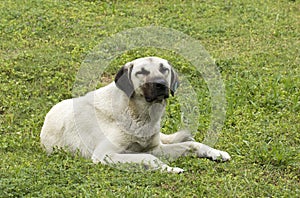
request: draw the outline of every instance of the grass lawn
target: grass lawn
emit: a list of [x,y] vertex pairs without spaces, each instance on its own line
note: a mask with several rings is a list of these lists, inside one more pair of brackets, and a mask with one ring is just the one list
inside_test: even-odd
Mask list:
[[[285,0],[279,1],[177,1],[69,1],[33,0],[23,1],[18,0],[0,2],[0,132],[0,197],[241,197],[300,197],[300,30],[300,1]],[[145,171],[139,172],[121,170],[99,164],[95,165],[88,159],[59,150],[49,157],[40,146],[39,135],[46,114],[53,105],[64,99],[72,97],[72,92],[77,74],[85,57],[102,41],[115,34],[133,28],[150,25],[174,29],[199,41],[211,55],[220,72],[225,85],[227,105],[225,122],[215,147],[230,153],[233,159],[228,163],[216,163],[208,160],[191,157],[176,160],[170,164],[187,170],[181,175]],[[200,123],[195,138],[202,142],[210,123],[210,98],[205,82],[185,58],[171,51],[141,48],[127,52],[112,62],[112,66],[119,67],[127,61],[145,55],[161,56],[170,60],[183,73],[187,76],[197,92],[200,116],[196,121]],[[178,124],[174,118],[173,122],[165,122],[163,130],[173,132]],[[116,69],[105,72],[106,81],[112,80]],[[175,115],[178,111],[176,101],[167,108]]]

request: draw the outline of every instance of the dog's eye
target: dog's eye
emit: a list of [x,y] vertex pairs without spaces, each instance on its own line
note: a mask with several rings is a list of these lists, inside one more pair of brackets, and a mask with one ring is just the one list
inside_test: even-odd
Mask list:
[[159,70],[162,74],[167,74],[169,71],[168,67],[167,69],[161,62]]
[[146,76],[150,74],[150,72],[146,70],[143,68],[142,67],[141,71],[136,72],[135,75],[135,76],[139,75],[143,75]]

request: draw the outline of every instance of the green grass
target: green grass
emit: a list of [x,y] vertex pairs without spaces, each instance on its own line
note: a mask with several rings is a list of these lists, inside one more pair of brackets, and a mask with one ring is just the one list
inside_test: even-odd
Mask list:
[[[300,1],[252,1],[248,0],[236,1],[128,1],[103,2],[97,1],[16,1],[0,1],[0,55],[0,197],[120,197],[287,197],[300,197],[300,63],[299,52],[300,24]],[[155,172],[130,172],[101,165],[95,165],[89,160],[60,151],[50,156],[46,155],[39,145],[39,135],[45,115],[53,105],[64,99],[72,97],[72,91],[81,63],[89,52],[98,44],[109,36],[126,29],[151,25],[172,28],[199,40],[214,59],[220,71],[226,87],[227,111],[225,124],[215,147],[230,152],[233,161],[226,163],[215,163],[205,159],[181,158],[171,164],[188,170],[180,175]],[[190,78],[191,83],[197,88],[201,114],[199,118],[199,131],[195,137],[201,142],[209,125],[210,106],[207,89],[204,82],[194,77],[198,74],[186,73]],[[173,53],[156,50],[138,49],[120,56],[113,64],[117,66],[136,57],[152,54],[177,62],[178,69],[189,68],[189,63],[184,62],[184,58]],[[176,128],[176,123],[165,122],[164,130],[170,131]],[[176,103],[170,105],[169,110],[176,111]],[[111,79],[113,70],[106,75]]]

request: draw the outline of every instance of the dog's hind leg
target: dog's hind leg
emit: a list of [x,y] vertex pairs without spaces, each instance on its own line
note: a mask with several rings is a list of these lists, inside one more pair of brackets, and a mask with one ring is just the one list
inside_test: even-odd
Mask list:
[[175,133],[167,135],[167,134],[160,133],[160,139],[163,144],[170,144],[183,142],[190,141],[195,141],[190,132],[188,131],[183,130],[179,131]]

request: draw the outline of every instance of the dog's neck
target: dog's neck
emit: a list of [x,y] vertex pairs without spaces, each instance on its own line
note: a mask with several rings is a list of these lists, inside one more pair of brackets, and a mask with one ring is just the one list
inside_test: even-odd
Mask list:
[[123,108],[118,118],[122,124],[124,129],[128,132],[133,136],[141,138],[148,138],[156,134],[159,130],[162,115],[165,109],[165,101],[161,103],[150,103],[146,102],[144,98],[135,98],[137,97],[129,99],[127,104],[123,106]]
[[160,103],[150,103],[145,100],[143,96],[136,95],[130,98],[122,91],[116,87],[111,91],[111,98],[113,98],[111,105],[113,114],[110,115],[118,124],[124,130],[130,134],[137,137],[146,137],[153,136],[154,134],[159,132],[159,129],[162,115],[165,110],[166,102],[164,100]]
[[160,122],[160,119],[165,109],[166,103],[167,102],[163,101],[160,103],[150,103],[146,102],[144,98],[131,98],[129,101],[128,106],[126,109],[127,112],[133,120],[139,121],[141,120],[147,123],[148,122],[153,124],[157,122]]

